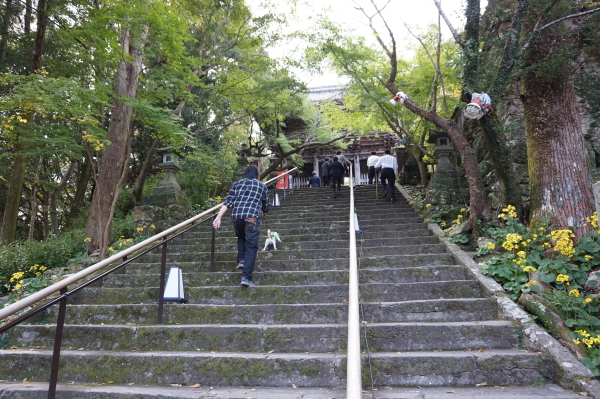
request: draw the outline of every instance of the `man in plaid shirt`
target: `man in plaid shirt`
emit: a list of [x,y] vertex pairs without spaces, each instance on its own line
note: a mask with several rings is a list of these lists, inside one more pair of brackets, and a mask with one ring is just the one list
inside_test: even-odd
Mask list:
[[237,239],[238,254],[237,255],[238,269],[243,269],[242,275],[241,286],[246,287],[253,287],[257,286],[252,282],[252,274],[257,253],[260,233],[260,225],[263,213],[267,213],[269,209],[268,198],[268,189],[266,185],[258,180],[259,172],[257,166],[251,165],[245,169],[245,178],[234,183],[231,188],[225,201],[213,223],[215,230],[220,227],[222,217],[228,208],[232,208],[231,217]]

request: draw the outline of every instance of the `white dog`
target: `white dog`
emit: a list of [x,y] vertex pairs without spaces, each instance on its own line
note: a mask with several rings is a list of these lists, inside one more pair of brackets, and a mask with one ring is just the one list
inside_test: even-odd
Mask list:
[[271,232],[270,228],[267,232],[267,238],[265,242],[265,245],[262,251],[265,252],[269,245],[273,245],[274,250],[277,250],[276,245],[277,241],[281,242],[281,241],[278,234],[279,233],[273,232]]

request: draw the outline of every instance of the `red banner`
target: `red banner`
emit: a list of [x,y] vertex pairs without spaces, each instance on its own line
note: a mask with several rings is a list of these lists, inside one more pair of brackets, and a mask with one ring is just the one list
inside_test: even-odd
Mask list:
[[[288,174],[285,174],[287,175],[278,178],[277,183],[277,189],[288,189],[289,187],[289,181]],[[280,171],[279,170],[278,175],[282,175],[286,173],[285,171]]]

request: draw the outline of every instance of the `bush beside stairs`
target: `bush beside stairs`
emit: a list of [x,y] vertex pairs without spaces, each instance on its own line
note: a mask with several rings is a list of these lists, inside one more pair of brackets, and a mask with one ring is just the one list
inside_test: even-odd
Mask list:
[[[210,229],[203,225],[169,244],[168,266],[179,265],[183,270],[188,304],[166,304],[164,325],[156,325],[160,251],[127,266],[123,273],[107,276],[100,286],[86,289],[68,305],[57,398],[345,398],[346,372],[349,189],[345,186],[336,200],[326,188],[297,190],[268,215],[263,224],[259,251],[263,247],[267,228],[278,232],[282,240],[276,251],[259,252],[254,274],[255,288],[240,288],[241,273],[236,269],[236,241],[230,224],[225,222],[217,234],[216,272],[210,273]],[[387,198],[375,199],[375,186],[358,186],[354,192],[361,233],[357,234],[361,301],[362,370],[364,398],[575,398],[580,396],[553,384],[554,370],[552,360],[520,348],[520,325],[499,319],[495,299],[482,297],[478,283],[458,264],[398,192],[394,205]],[[8,347],[0,351],[0,398],[46,398],[55,325],[51,324],[22,325],[9,332]],[[55,322],[56,308],[45,315],[45,322]]]

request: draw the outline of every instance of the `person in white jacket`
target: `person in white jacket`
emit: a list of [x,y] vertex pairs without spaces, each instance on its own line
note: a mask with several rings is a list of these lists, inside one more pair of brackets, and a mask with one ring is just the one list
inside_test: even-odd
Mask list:
[[[381,168],[381,180],[384,191],[383,195],[384,197],[389,194],[391,200],[391,204],[395,202],[395,177],[397,173],[398,169],[398,164],[396,158],[390,155],[390,150],[386,148],[384,156],[380,158],[376,165],[376,168]],[[386,180],[389,186],[389,193],[386,184]]]
[[368,174],[368,184],[373,184],[374,176],[375,178],[375,184],[378,184],[378,173],[376,173],[376,166],[380,158],[381,157],[377,156],[375,151],[371,151],[371,156],[369,156],[367,160]]

